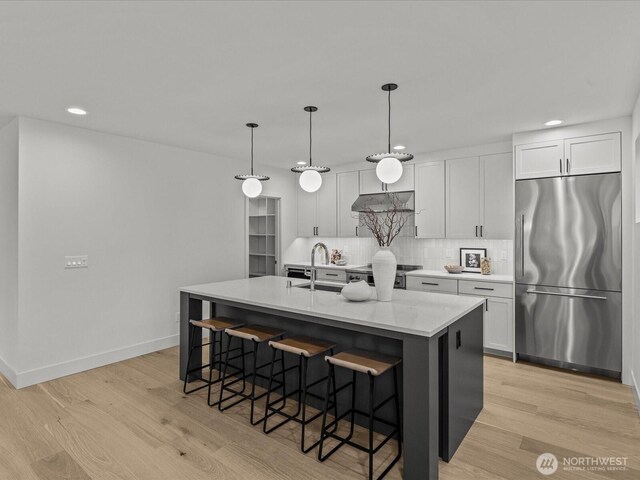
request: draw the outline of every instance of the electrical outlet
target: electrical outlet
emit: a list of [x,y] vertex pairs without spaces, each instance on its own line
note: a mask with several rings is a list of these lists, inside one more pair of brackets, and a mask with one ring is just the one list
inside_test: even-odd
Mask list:
[[500,260],[502,261],[506,261],[507,259],[507,251],[505,250],[501,250],[500,253]]
[[80,256],[65,256],[65,269],[80,268],[88,268],[88,255],[84,255]]
[[175,315],[175,321],[176,323],[180,323],[180,312],[176,312]]

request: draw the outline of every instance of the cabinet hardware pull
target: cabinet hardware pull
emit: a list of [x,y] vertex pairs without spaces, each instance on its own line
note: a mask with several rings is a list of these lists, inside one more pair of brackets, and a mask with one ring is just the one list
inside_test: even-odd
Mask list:
[[569,158],[567,158],[566,161],[566,174],[569,175],[570,173],[570,168],[571,166]]
[[427,282],[422,282],[423,286],[424,285],[439,286],[439,283]]
[[561,158],[559,160],[560,166],[560,170],[561,176],[564,172],[563,171],[563,163]]
[[526,294],[536,294],[556,296],[561,296],[581,298],[590,299],[603,300],[607,301],[607,297],[603,296],[584,295],[580,294],[561,293],[557,292],[546,292],[534,290],[527,290]]
[[461,331],[459,330],[457,331],[456,332],[456,349],[460,348],[462,346],[461,335]]
[[487,313],[489,311],[488,300],[489,299],[485,299],[485,305]]
[[494,288],[484,287],[475,287],[473,288],[477,290],[494,291]]
[[415,226],[415,235],[417,238],[418,234],[418,226]]
[[356,237],[360,236],[358,234],[358,226],[356,226],[355,229],[355,233]]
[[326,276],[333,276],[337,277],[339,275],[335,273],[325,273]]
[[483,237],[483,225],[480,225],[480,237]]
[[475,229],[475,236],[478,237],[478,227],[476,224]]

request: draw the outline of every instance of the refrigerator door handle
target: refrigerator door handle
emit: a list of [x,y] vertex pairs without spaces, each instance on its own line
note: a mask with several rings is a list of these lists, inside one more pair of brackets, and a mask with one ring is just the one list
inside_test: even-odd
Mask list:
[[521,277],[524,277],[525,273],[524,262],[524,257],[525,251],[524,253],[525,241],[524,237],[525,235],[524,229],[525,219],[525,215],[521,213],[520,232],[520,245],[521,249],[520,254]]
[[546,292],[535,290],[527,290],[526,294],[536,294],[547,295],[558,296],[571,297],[591,299],[600,300],[607,300],[607,297],[603,296],[584,295],[580,294],[561,293],[555,292]]

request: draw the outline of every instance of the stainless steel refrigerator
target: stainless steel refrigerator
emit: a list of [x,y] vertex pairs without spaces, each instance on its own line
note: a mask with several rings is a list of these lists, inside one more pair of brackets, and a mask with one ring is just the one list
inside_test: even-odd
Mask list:
[[541,179],[519,180],[515,184],[516,225],[514,266],[516,285],[516,352],[519,358],[545,364],[617,377],[621,371],[622,317],[621,276],[621,173],[599,175],[569,176]]

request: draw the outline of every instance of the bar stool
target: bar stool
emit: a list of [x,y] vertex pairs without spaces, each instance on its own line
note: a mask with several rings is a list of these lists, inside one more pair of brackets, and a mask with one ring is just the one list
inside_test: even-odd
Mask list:
[[[389,472],[401,456],[402,441],[397,370],[398,366],[401,362],[400,358],[392,357],[362,350],[350,350],[330,356],[326,356],[325,359],[329,365],[329,375],[331,379],[327,385],[318,458],[322,463],[343,445],[346,444],[368,453],[369,459],[369,480],[373,480],[373,456],[381,448],[397,433],[398,451],[396,456],[377,479],[380,480]],[[351,385],[351,408],[336,418],[330,424],[326,424],[331,384],[335,385],[335,367],[345,368],[352,371],[352,380],[342,387]],[[376,406],[374,406],[375,378],[392,369],[393,375],[394,393]],[[369,379],[369,408],[367,413],[355,408],[356,398],[356,373],[362,373],[367,375]],[[369,437],[368,448],[351,441],[354,430],[355,414],[367,416],[369,420]],[[393,399],[395,407],[396,424],[375,416],[375,412]],[[375,421],[391,426],[394,430],[381,441],[378,446],[374,447],[374,425]],[[328,430],[349,414],[350,416],[350,430],[348,437],[341,437]],[[324,456],[322,452],[325,440],[330,437],[337,439],[341,442]]]
[[[208,397],[207,401],[209,406],[215,406],[211,402],[211,385],[215,384],[221,381],[221,371],[218,367],[218,378],[212,381],[212,372],[216,365],[222,367],[222,332],[227,329],[237,328],[243,326],[245,322],[225,317],[214,317],[214,318],[199,320],[189,320],[190,338],[190,343],[192,346],[189,351],[188,359],[184,379],[183,393],[189,394],[202,389],[208,386]],[[198,349],[202,348],[209,345],[209,363],[200,367],[189,369],[193,352]],[[187,385],[190,377],[193,372],[209,367],[209,380],[198,377],[196,378],[205,384],[187,391]],[[209,330],[209,343],[203,344],[199,346],[193,346],[195,341],[195,335],[204,329]]]
[[[269,434],[292,420],[301,424],[301,440],[300,447],[302,452],[306,453],[318,445],[320,440],[305,448],[305,426],[322,416],[322,410],[310,418],[306,419],[307,396],[323,400],[321,396],[307,390],[329,379],[328,375],[309,384],[307,383],[308,365],[309,359],[329,351],[333,356],[335,344],[328,342],[304,336],[294,336],[282,340],[270,341],[268,345],[272,347],[272,362],[270,371],[263,427],[263,433]],[[274,368],[276,357],[278,351],[296,355],[298,359],[298,364],[286,370],[283,362],[281,371],[274,375]],[[298,388],[293,391],[286,393],[284,389],[285,379],[285,372],[292,369],[298,369]],[[274,402],[270,402],[271,394],[278,389],[273,387],[274,378],[277,375],[283,375],[281,384],[283,388],[282,397]],[[298,405],[295,414],[289,414],[282,411],[286,402],[286,398],[297,394]],[[282,421],[270,428],[268,426],[268,419],[276,414],[285,417]],[[274,405],[284,400],[284,405],[276,409]],[[334,410],[337,414],[337,406],[333,403]]]
[[[224,330],[228,337],[227,353],[225,359],[218,405],[219,411],[224,411],[246,400],[250,400],[250,425],[258,425],[264,418],[254,421],[254,413],[255,401],[266,396],[268,392],[264,392],[257,396],[255,394],[255,381],[257,377],[267,379],[269,378],[258,371],[272,364],[268,363],[258,366],[257,361],[258,347],[265,342],[274,339],[282,339],[286,332],[280,329],[261,325],[253,325],[237,328],[231,328]],[[242,369],[232,366],[240,376],[227,384],[228,359],[232,338],[238,338],[241,344],[243,364]],[[245,355],[252,355],[252,369],[248,373],[244,367],[244,359]],[[245,394],[245,380],[251,376],[251,394]],[[253,347],[249,352],[244,352],[244,341],[252,342]],[[244,382],[241,392],[230,387],[240,381]],[[241,397],[237,400],[225,406],[222,404],[236,397]],[[232,394],[224,398],[224,392],[229,392]],[[284,354],[280,360],[284,366]]]

